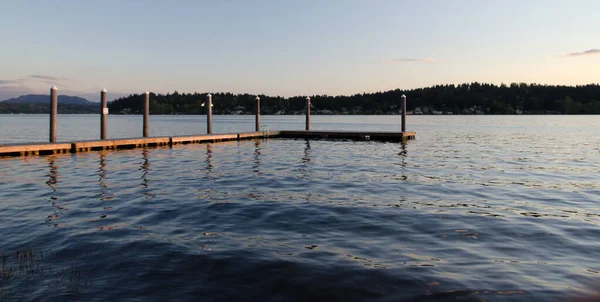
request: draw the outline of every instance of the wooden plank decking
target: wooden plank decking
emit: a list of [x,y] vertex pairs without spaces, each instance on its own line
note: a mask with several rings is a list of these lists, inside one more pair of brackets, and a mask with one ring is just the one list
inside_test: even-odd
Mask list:
[[139,147],[146,146],[155,146],[168,145],[171,137],[153,137],[151,138],[138,138],[124,139],[102,140],[97,140],[83,141],[75,142],[71,143],[72,147],[72,152],[80,152],[96,150],[126,149]]
[[97,150],[104,150],[127,149],[139,147],[172,146],[176,144],[201,143],[267,138],[301,138],[314,139],[318,138],[335,139],[372,140],[397,141],[403,141],[415,139],[417,133],[413,132],[377,132],[335,131],[266,131],[264,132],[230,133],[231,134],[213,134],[190,136],[157,137],[143,138],[115,139],[82,141],[59,143],[38,143],[16,144],[0,145],[0,157],[11,156],[43,155],[61,153],[69,153],[83,152]]
[[371,140],[394,141],[402,141],[411,140],[416,138],[416,132],[401,132],[357,131],[281,131],[281,137],[286,138],[307,138],[346,139]]
[[25,144],[12,144],[4,145],[0,146],[0,156],[12,156],[35,155],[40,155],[60,153],[66,153],[71,152],[72,143],[27,143]]

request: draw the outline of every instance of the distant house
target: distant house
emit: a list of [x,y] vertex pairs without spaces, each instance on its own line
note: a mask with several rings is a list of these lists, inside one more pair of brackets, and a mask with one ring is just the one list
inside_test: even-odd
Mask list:
[[318,114],[329,115],[333,114],[333,111],[329,110],[319,110],[315,111],[315,114]]

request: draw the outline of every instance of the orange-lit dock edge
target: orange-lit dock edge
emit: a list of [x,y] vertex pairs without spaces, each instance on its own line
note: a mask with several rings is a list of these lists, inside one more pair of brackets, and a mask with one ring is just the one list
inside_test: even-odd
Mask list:
[[360,140],[369,140],[403,142],[416,139],[416,132],[370,132],[362,131],[358,132],[352,131],[259,131],[255,132],[220,134],[214,134],[183,136],[132,138],[98,140],[80,141],[71,142],[10,144],[0,145],[0,157],[7,157],[85,152],[100,150],[110,150],[129,149],[143,147],[172,146],[179,144],[200,143],[212,143],[224,141],[232,141],[273,138],[292,139],[337,139]]

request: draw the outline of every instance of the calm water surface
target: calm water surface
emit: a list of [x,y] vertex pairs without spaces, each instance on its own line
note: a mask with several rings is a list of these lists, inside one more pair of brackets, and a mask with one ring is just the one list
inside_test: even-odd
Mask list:
[[[107,301],[226,301],[311,301],[561,301],[590,293],[600,285],[600,118],[589,116],[409,116],[409,130],[417,130],[417,140],[405,144],[362,141],[296,140],[275,139],[35,157],[0,159],[0,251],[4,251],[0,281],[0,301]],[[0,116],[0,143],[47,140],[47,115]],[[313,129],[398,130],[398,116],[342,117],[314,116]],[[151,116],[151,135],[197,134],[206,131],[203,117]],[[60,116],[59,140],[97,138],[97,116]],[[109,137],[140,136],[141,116],[110,117]],[[254,125],[252,116],[215,116],[215,132],[250,131]],[[270,129],[303,129],[303,116],[279,117],[262,117]]]

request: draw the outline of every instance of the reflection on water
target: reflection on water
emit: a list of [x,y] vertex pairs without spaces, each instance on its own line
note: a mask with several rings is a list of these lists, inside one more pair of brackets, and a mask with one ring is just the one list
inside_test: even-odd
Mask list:
[[405,160],[408,155],[408,153],[407,142],[402,142],[398,144],[400,145],[401,151],[397,154],[404,160],[402,161],[403,165],[401,166],[405,166]]
[[302,157],[302,161],[304,164],[308,164],[311,160],[311,152],[310,140],[306,138],[305,143],[304,152],[304,156]]
[[252,172],[256,175],[254,176],[258,176],[262,174],[260,170],[261,160],[260,161],[261,150],[260,148],[261,144],[261,140],[256,140],[254,143],[254,162],[253,160],[254,165],[252,167]]
[[142,182],[141,181],[140,185],[143,189],[143,193],[146,199],[151,199],[156,197],[156,194],[151,189],[149,185],[152,183],[149,174],[151,170],[151,165],[149,153],[149,149],[142,149],[141,152],[142,158],[142,162],[139,168],[142,172],[141,178]]
[[310,181],[311,179],[311,144],[309,139],[307,139],[303,141],[305,141],[305,145],[303,149],[303,155],[301,158],[301,164],[299,169],[300,173],[300,178],[306,180]]
[[30,249],[48,256],[35,260],[49,272],[37,277],[10,273],[20,262],[7,259],[0,286],[0,296],[5,300],[198,300],[263,300],[428,301],[560,301],[593,288],[600,276],[598,230],[600,223],[598,164],[600,157],[594,144],[584,145],[585,140],[598,140],[589,134],[560,142],[560,148],[537,134],[523,134],[523,142],[516,144],[506,130],[479,133],[477,128],[472,133],[432,131],[428,137],[405,143],[393,143],[315,140],[263,140],[157,148],[5,160],[0,164],[0,249],[10,255]]
[[142,181],[141,185],[145,188],[147,189],[148,187],[148,179],[147,177],[150,166],[150,163],[148,157],[148,150],[143,148],[142,153],[143,161],[141,165],[141,169],[143,172],[141,177]]
[[[106,153],[108,152],[104,150],[100,151],[99,152],[100,162],[100,166],[98,170],[99,180],[99,185],[104,189],[108,188],[107,187],[105,180],[107,172]],[[107,193],[103,190],[101,194],[103,196]]]
[[207,143],[206,146],[206,163],[207,177],[211,178],[210,177],[210,173],[214,167],[213,164],[213,144],[211,143]]
[[[302,179],[310,181],[311,179],[311,173],[312,175],[311,166],[311,158],[312,158],[310,141],[311,140],[307,139],[305,141],[305,145],[302,159],[301,161],[302,163],[300,171],[302,172],[301,177]],[[307,201],[305,202],[310,202],[312,198],[312,190],[309,190],[303,199]]]
[[98,178],[98,183],[100,187],[100,191],[97,197],[102,201],[111,200],[113,197],[109,188],[107,181],[108,168],[107,157],[110,151],[102,150],[98,151],[99,161],[99,166],[97,171],[99,179]]
[[400,157],[400,161],[399,166],[401,167],[400,172],[400,179],[403,180],[407,180],[406,171],[407,164],[408,150],[407,143],[403,141],[400,145],[401,150],[398,154]]
[[58,177],[58,168],[55,163],[56,159],[56,157],[51,155],[51,156],[46,157],[48,161],[48,165],[50,169],[49,172],[48,176],[49,178],[47,182],[46,183],[52,190],[52,192],[56,192],[56,185]]
[[58,185],[59,177],[58,167],[56,164],[56,156],[53,155],[46,157],[47,163],[48,161],[49,172],[47,175],[48,179],[46,182],[47,186],[51,188],[51,193],[48,200],[53,208],[53,212],[45,218],[45,222],[49,224],[53,223],[55,227],[59,225],[57,221],[62,217],[63,213],[67,208],[63,205],[61,203],[57,192],[59,184]]

